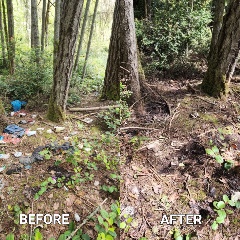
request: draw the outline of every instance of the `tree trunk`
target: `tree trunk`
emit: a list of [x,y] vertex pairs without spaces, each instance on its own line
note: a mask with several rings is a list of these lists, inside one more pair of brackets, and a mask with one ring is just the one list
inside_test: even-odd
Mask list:
[[0,3],[0,27],[1,41],[2,51],[2,55],[3,63],[2,61],[3,67],[6,67],[7,65],[6,54],[5,50],[5,46],[4,31],[2,21],[2,8]]
[[140,89],[138,66],[137,45],[136,40],[134,20],[133,7],[133,0],[117,0],[115,6],[111,40],[110,45],[108,61],[105,75],[103,92],[102,97],[108,99],[119,100],[120,96],[120,80],[126,81],[124,83],[132,93],[132,95],[129,103],[132,104],[138,102],[135,105],[136,110],[141,113],[142,109],[142,105]]
[[223,19],[225,8],[225,0],[213,0],[213,4],[212,2],[213,8],[213,27],[211,43],[210,52],[209,56],[210,56],[212,51],[213,51],[214,47],[216,46],[220,31],[222,27]]
[[53,88],[49,103],[48,113],[47,115],[49,119],[53,121],[58,122],[64,121],[68,94],[73,65],[73,60],[76,46],[76,42],[83,3],[83,0],[63,0],[62,4],[60,25],[59,40],[58,52],[56,61],[54,67],[53,84]]
[[31,10],[30,12],[31,5],[30,1],[26,0],[24,0],[25,13],[24,11],[26,26],[25,24],[26,30],[26,38],[30,46],[31,42],[31,18],[30,20],[31,14]]
[[61,3],[62,0],[56,0],[55,5],[55,12],[54,29],[54,50],[53,65],[55,66],[56,61],[57,57],[59,41],[60,22]]
[[42,16],[42,23],[41,38],[41,51],[44,51],[45,43],[45,30],[46,18],[45,20],[46,16],[46,0],[43,0]]
[[240,5],[238,0],[230,0],[229,6],[223,20],[223,24],[218,37],[217,42],[215,46],[210,54],[208,65],[208,69],[204,79],[202,83],[202,88],[204,92],[212,96],[217,97],[221,97],[225,96],[228,92],[229,82],[227,74],[230,73],[239,51],[240,29]]
[[9,48],[8,52],[9,58],[9,70],[10,74],[14,74],[15,66],[15,47],[14,30],[14,22],[13,9],[13,5],[12,0],[7,0],[7,7],[8,25],[8,32]]
[[81,30],[79,43],[77,53],[75,62],[74,67],[74,72],[76,72],[78,67],[80,54],[81,52],[83,42],[85,33],[86,26],[88,14],[90,6],[91,0],[87,0],[86,8],[85,10],[83,22]]
[[50,0],[48,0],[47,8],[46,12],[45,21],[45,46],[48,46],[48,33],[49,19],[50,10],[51,4]]
[[39,53],[40,47],[39,31],[38,26],[38,22],[37,5],[37,0],[31,0],[31,47],[35,52],[35,59],[37,64],[39,63],[40,59]]
[[83,65],[82,80],[83,82],[86,73],[86,69],[89,55],[90,51],[91,44],[93,35],[95,22],[97,13],[97,11],[99,0],[96,0],[95,5],[93,17],[91,27],[88,43],[87,50],[85,58],[84,67]]

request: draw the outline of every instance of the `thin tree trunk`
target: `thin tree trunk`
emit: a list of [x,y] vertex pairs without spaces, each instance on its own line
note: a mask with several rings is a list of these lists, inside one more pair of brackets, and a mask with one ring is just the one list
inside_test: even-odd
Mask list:
[[42,24],[41,39],[41,51],[44,51],[45,43],[45,30],[46,18],[45,20],[46,16],[46,0],[43,0],[42,16]]
[[91,27],[89,38],[87,49],[86,56],[85,55],[85,59],[82,75],[82,80],[83,82],[86,73],[86,69],[89,56],[91,44],[93,35],[95,22],[97,13],[97,11],[99,0],[96,0],[95,5],[93,17]]
[[87,2],[85,10],[83,22],[81,30],[79,42],[76,58],[74,66],[74,72],[76,72],[78,67],[80,55],[82,48],[82,46],[84,38],[86,26],[88,14],[90,6],[91,0],[87,0]]
[[30,7],[31,9],[31,4],[29,0],[24,0],[24,4],[25,10],[24,15],[25,13],[25,18],[26,26],[25,24],[26,30],[26,38],[29,44],[30,47],[31,43],[31,21],[30,16],[31,18],[31,14]]
[[5,2],[6,1],[2,0],[2,4],[3,16],[3,24],[5,36],[6,43],[7,47],[7,52],[8,50],[8,45],[9,41],[8,36],[7,19],[6,14]]
[[31,47],[35,52],[35,59],[37,64],[38,64],[40,60],[40,55],[39,57],[40,51],[40,42],[39,35],[38,22],[37,5],[37,0],[31,0]]
[[49,19],[50,10],[51,4],[50,0],[48,0],[47,8],[46,12],[45,23],[45,46],[48,46],[48,33]]
[[229,76],[233,74],[232,69],[238,55],[239,51],[240,27],[240,7],[239,0],[230,0],[229,6],[223,20],[223,24],[221,29],[219,35],[217,42],[215,46],[210,54],[208,65],[208,69],[206,73],[205,77],[202,83],[202,88],[204,92],[212,96],[217,97],[222,97],[228,94],[229,86]]
[[9,49],[9,70],[10,74],[14,74],[15,66],[15,47],[14,30],[14,22],[13,9],[13,5],[12,0],[7,0],[7,7],[8,25],[8,31]]
[[56,0],[55,5],[55,12],[54,29],[54,51],[53,64],[55,67],[55,64],[57,57],[59,41],[60,22],[61,3],[62,0]]
[[4,31],[2,21],[2,8],[0,3],[0,26],[1,42],[2,50],[3,66],[6,67],[7,65],[6,54],[5,50],[5,46]]
[[50,98],[47,117],[52,121],[59,122],[64,121],[68,94],[73,67],[73,60],[76,47],[76,41],[78,33],[80,18],[83,4],[83,0],[64,0],[62,5],[61,14],[60,26],[59,39],[58,52],[56,61],[54,65],[53,86],[52,94]]

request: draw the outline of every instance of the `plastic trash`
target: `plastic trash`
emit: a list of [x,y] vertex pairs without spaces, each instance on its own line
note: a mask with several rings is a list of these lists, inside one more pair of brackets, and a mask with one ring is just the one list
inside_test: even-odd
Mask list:
[[17,123],[19,124],[27,124],[27,121],[25,120],[21,120],[21,121]]
[[35,131],[31,131],[27,130],[26,132],[27,136],[31,136],[36,135],[37,132]]
[[50,134],[54,132],[50,129],[49,128],[46,132]]
[[14,112],[20,111],[23,105],[24,107],[27,103],[28,102],[17,100],[15,100],[11,102],[11,104],[13,108]]
[[0,140],[3,140],[5,138],[2,136],[0,136]]
[[0,172],[4,171],[6,167],[4,166],[2,167],[0,167]]
[[15,152],[14,155],[17,159],[18,158],[22,156],[22,152]]
[[5,133],[12,134],[18,137],[22,137],[25,131],[24,129],[16,125],[12,124],[13,125],[8,125],[4,130],[3,132]]
[[55,128],[55,132],[62,132],[65,128],[66,127],[62,127],[56,126],[57,127],[53,127]]
[[26,165],[25,168],[27,170],[31,169],[32,168],[31,165]]
[[75,219],[78,223],[80,221],[80,217],[78,213],[75,213],[74,216]]
[[10,156],[10,154],[0,154],[0,159],[8,159]]
[[83,119],[84,122],[88,124],[92,123],[93,121],[94,120],[90,118],[87,118]]
[[26,156],[22,156],[21,158],[20,156],[19,162],[24,165],[26,166],[31,164],[35,161],[31,158],[33,157]]
[[22,169],[21,167],[14,167],[16,168],[12,168],[6,171],[6,174],[9,175],[16,173],[20,173]]

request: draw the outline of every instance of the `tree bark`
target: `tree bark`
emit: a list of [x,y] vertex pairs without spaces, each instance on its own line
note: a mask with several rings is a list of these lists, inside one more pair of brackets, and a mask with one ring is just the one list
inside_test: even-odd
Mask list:
[[50,0],[48,0],[46,13],[45,20],[45,46],[48,46],[48,33],[49,19],[50,10],[51,4]]
[[2,21],[3,17],[2,16],[2,7],[0,3],[0,27],[1,41],[2,51],[2,55],[3,63],[2,61],[3,67],[6,67],[7,65],[6,54],[5,50],[5,46],[4,31]]
[[14,22],[13,9],[13,5],[12,0],[7,0],[7,7],[8,25],[8,38],[9,42],[8,44],[9,48],[8,52],[9,60],[9,70],[10,74],[14,74],[15,66],[15,45],[14,28]]
[[137,47],[134,21],[133,4],[133,0],[117,0],[115,6],[111,40],[110,45],[108,61],[105,75],[103,92],[102,97],[108,99],[119,100],[120,96],[120,80],[124,81],[124,83],[132,93],[129,104],[138,103],[134,106],[138,113],[142,111],[142,103],[141,98],[138,65]]
[[56,0],[55,3],[55,12],[54,29],[54,50],[53,65],[55,66],[56,61],[57,57],[59,41],[60,22],[61,3],[62,0]]
[[91,44],[93,35],[95,22],[97,13],[97,11],[99,0],[96,0],[95,5],[93,17],[91,27],[88,43],[87,50],[85,58],[84,67],[83,65],[82,80],[83,82],[86,73],[86,69],[89,56]]
[[40,48],[39,30],[38,27],[38,22],[37,5],[37,0],[31,0],[31,47],[35,52],[35,59],[38,64],[40,60],[39,52]]
[[41,38],[41,51],[44,51],[45,45],[45,30],[46,18],[45,20],[46,16],[46,0],[43,0],[42,16],[42,23]]
[[49,103],[48,113],[47,115],[49,119],[56,122],[60,122],[65,120],[65,115],[68,93],[70,82],[71,74],[72,76],[73,61],[76,45],[76,40],[78,32],[79,25],[82,8],[83,4],[83,0],[63,0],[62,4],[60,25],[59,40],[58,53],[56,61],[54,67],[53,84],[53,88]]
[[82,46],[84,38],[86,26],[88,14],[90,6],[91,0],[87,0],[87,2],[85,10],[83,22],[81,30],[79,42],[76,58],[74,66],[74,72],[76,72],[78,67],[80,54],[82,49]]
[[209,57],[208,68],[204,79],[202,83],[202,88],[204,92],[212,96],[220,98],[228,94],[229,88],[229,84],[228,73],[230,73],[239,51],[240,29],[240,5],[238,0],[230,0],[228,9],[225,15],[223,20],[223,24],[218,37],[216,45],[212,47],[212,50]]

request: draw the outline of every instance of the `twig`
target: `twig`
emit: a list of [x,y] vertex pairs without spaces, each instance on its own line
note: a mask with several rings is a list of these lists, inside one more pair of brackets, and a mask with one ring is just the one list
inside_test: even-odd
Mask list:
[[102,206],[107,200],[107,197],[94,211],[83,220],[82,224],[79,225],[69,236],[66,240],[70,240],[82,226],[86,224],[88,220],[92,218],[99,210]]
[[154,131],[159,130],[161,129],[151,128],[141,127],[137,127],[131,126],[133,127],[124,127],[119,129],[120,131],[131,130],[137,129],[142,130],[156,130]]
[[179,111],[175,111],[180,107],[180,103],[179,102],[177,106],[174,110],[174,113],[169,123],[169,128],[168,129],[170,133],[170,131],[172,122],[176,114],[180,112]]
[[120,107],[120,105],[113,105],[109,106],[105,106],[97,107],[81,108],[69,108],[70,113],[71,112],[75,112],[88,111],[103,110],[107,110],[107,109]]

